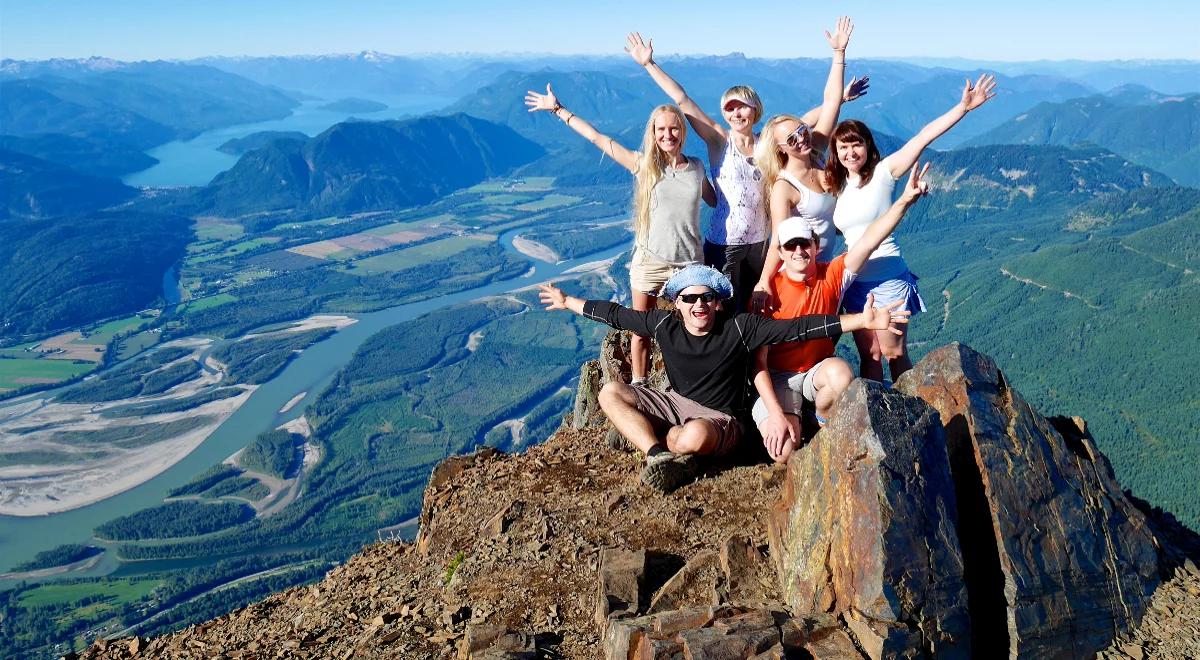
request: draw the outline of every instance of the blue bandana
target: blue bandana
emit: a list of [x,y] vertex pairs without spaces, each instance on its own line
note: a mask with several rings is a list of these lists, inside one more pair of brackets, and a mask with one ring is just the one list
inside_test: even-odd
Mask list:
[[732,286],[729,279],[719,271],[710,267],[697,264],[691,264],[677,272],[668,280],[663,289],[663,297],[673,302],[679,292],[692,286],[703,286],[707,287],[717,294],[720,299],[727,299],[732,297]]

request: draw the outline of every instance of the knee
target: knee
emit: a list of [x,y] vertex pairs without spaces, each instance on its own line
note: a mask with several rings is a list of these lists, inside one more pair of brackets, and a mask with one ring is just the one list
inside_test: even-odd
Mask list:
[[826,387],[830,388],[833,393],[837,395],[846,390],[855,377],[849,365],[846,361],[839,358],[833,358],[822,368],[825,373]]
[[715,433],[710,424],[702,420],[692,420],[684,424],[676,440],[676,448],[679,453],[694,453],[701,454],[710,452],[714,448],[716,440]]
[[905,344],[902,340],[895,343],[890,343],[881,347],[880,351],[883,358],[890,360],[893,360],[905,357],[907,352]]
[[602,410],[609,410],[614,404],[621,403],[629,403],[632,399],[632,392],[630,386],[622,382],[613,381],[604,384],[597,396],[597,398]]

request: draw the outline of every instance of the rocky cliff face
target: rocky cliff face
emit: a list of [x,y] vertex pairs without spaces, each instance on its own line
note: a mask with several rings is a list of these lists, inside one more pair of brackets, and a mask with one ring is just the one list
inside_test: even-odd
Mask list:
[[488,451],[447,460],[434,471],[427,489],[416,543],[372,545],[314,585],[285,592],[216,620],[155,640],[133,639],[96,643],[84,658],[170,657],[632,658],[1133,657],[1196,657],[1200,652],[1200,541],[1168,515],[1130,502],[1079,420],[1045,419],[1030,408],[988,358],[957,344],[934,351],[890,390],[858,380],[845,395],[833,420],[784,466],[712,466],[703,477],[664,498],[638,483],[639,457],[603,447],[604,423],[588,396],[621,370],[622,344],[615,336],[606,341],[600,361],[584,367],[577,412],[551,439],[519,456]]

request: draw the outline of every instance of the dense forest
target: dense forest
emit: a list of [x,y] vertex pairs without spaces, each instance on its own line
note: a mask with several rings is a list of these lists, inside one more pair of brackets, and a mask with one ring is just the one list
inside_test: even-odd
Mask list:
[[299,446],[302,437],[282,429],[276,429],[258,435],[252,442],[243,449],[238,459],[238,463],[243,468],[280,478],[286,478],[290,476],[300,457]]
[[103,539],[120,541],[195,536],[209,533],[247,521],[254,517],[254,510],[246,505],[226,502],[216,503],[202,503],[191,501],[176,501],[121,517],[105,523],[96,528],[96,535]]

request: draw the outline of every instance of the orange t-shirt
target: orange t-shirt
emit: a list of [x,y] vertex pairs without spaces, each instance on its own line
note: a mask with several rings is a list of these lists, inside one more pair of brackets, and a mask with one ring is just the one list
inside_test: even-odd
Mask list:
[[[817,263],[815,276],[802,282],[796,282],[788,278],[782,268],[773,278],[774,290],[771,317],[775,319],[791,319],[806,315],[819,314],[837,314],[844,288],[853,280],[854,274],[845,271],[845,254],[827,263]],[[771,370],[798,372],[807,371],[824,359],[834,355],[835,345],[833,340],[824,338],[813,340],[774,345],[769,348],[768,365]]]

